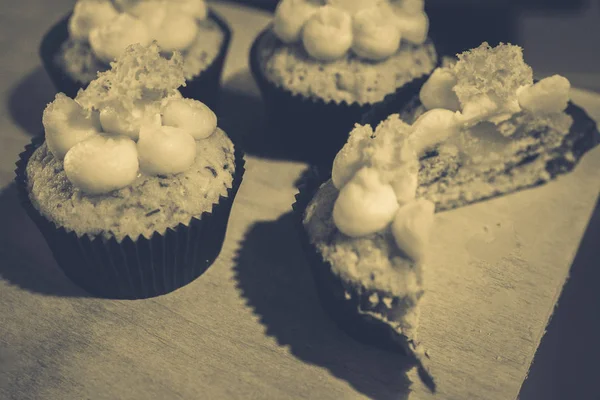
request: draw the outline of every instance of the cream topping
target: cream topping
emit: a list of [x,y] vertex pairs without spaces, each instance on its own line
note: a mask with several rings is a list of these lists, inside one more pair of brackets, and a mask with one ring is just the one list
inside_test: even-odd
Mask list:
[[277,37],[285,43],[290,43],[297,42],[301,40],[302,29],[306,21],[318,10],[320,6],[319,2],[313,2],[305,0],[283,0],[276,6],[273,22],[273,30]]
[[109,23],[119,15],[118,11],[114,8],[110,1],[96,0],[79,0],[74,7],[73,14],[68,22],[68,31],[71,38],[81,41],[87,41],[90,33],[94,29]]
[[363,166],[341,190],[333,208],[333,219],[340,232],[352,237],[359,237],[376,232],[386,227],[392,220],[398,208],[398,203],[393,188],[387,183],[383,183],[375,169]]
[[354,15],[353,22],[353,31],[354,39],[352,45],[352,51],[359,56],[366,59],[377,60],[382,60],[390,56],[396,52],[401,38],[401,31],[400,27],[388,13],[386,13],[383,7],[372,7],[360,10]]
[[189,47],[193,42],[196,37],[198,30],[196,19],[193,14],[187,14],[179,7],[177,3],[155,0],[151,0],[138,3],[127,11],[147,25],[150,31],[153,39],[156,40],[162,51],[169,52],[177,50],[183,50]]
[[128,186],[138,176],[138,153],[135,142],[129,138],[122,136],[116,137],[97,134],[74,145],[67,153],[64,159],[64,167],[67,177],[73,184],[85,193],[92,195],[105,193]]
[[273,31],[277,37],[285,43],[293,43],[301,41],[308,54],[315,59],[323,61],[331,61],[339,58],[351,51],[359,57],[369,60],[379,61],[389,57],[399,49],[402,40],[415,44],[422,44],[426,39],[429,26],[429,21],[423,9],[423,0],[281,0],[277,6],[273,22]]
[[110,63],[124,51],[126,47],[132,44],[138,43],[142,45],[148,45],[151,41],[150,31],[145,23],[127,14],[121,14],[109,23],[97,27],[92,29],[89,34],[89,39],[90,45],[96,56],[105,63]]
[[207,7],[204,0],[123,0],[114,2],[120,7],[118,11],[109,0],[79,0],[75,6],[73,15],[69,21],[69,30],[71,38],[81,41],[88,41],[97,57],[107,64],[116,57],[129,45],[138,43],[145,46],[155,39],[163,52],[182,51],[188,48],[194,41],[198,32],[197,21],[207,18]]
[[181,173],[188,169],[193,163],[196,155],[196,143],[194,138],[187,132],[183,129],[171,126],[163,126],[161,123],[161,118],[158,113],[152,120],[143,124],[139,132],[139,138],[137,144],[140,166],[142,171],[150,175],[164,175]]
[[302,30],[302,42],[308,54],[317,59],[327,61],[331,61],[339,58],[346,53],[352,44],[352,20],[349,14],[342,10],[331,6],[325,6],[318,9],[305,23]]
[[[389,228],[399,248],[413,260],[420,261],[425,254],[430,230],[433,224],[435,207],[433,203],[424,199],[415,199],[418,182],[418,158],[442,143],[460,144],[466,133],[479,141],[480,137],[496,139],[488,145],[495,149],[510,145],[511,139],[497,132],[495,126],[517,113],[533,113],[542,115],[563,112],[568,103],[570,85],[567,79],[557,75],[543,79],[533,85],[531,68],[524,63],[521,48],[503,44],[491,49],[486,42],[478,48],[461,54],[456,64],[436,69],[420,91],[420,98],[426,110],[412,125],[405,124],[396,113],[379,124],[374,132],[370,126],[356,125],[349,137],[348,141],[335,158],[332,170],[332,183],[340,191],[334,206],[333,219],[340,232],[353,237],[368,235]],[[478,147],[459,151],[485,151],[486,142]],[[378,204],[375,212],[373,204]]]
[[45,136],[48,148],[56,158],[62,160],[70,148],[76,144],[101,132],[101,128],[97,112],[85,109],[77,102],[62,93],[57,93],[55,100],[46,107],[43,113],[42,121],[45,129]]
[[194,138],[198,140],[207,138],[214,132],[217,127],[217,118],[214,112],[206,105],[196,100],[183,98],[169,98],[162,109],[162,120],[165,125],[176,127],[182,129]]
[[196,154],[196,141],[208,138],[217,128],[217,117],[207,106],[196,100],[182,98],[177,89],[184,82],[181,55],[176,52],[170,60],[160,57],[157,44],[149,46],[131,45],[112,65],[112,69],[99,74],[95,80],[73,100],[61,93],[44,110],[43,121],[49,150],[57,158],[64,161],[65,173],[73,185],[89,195],[101,194],[125,187],[133,182],[140,173],[152,175],[166,175],[184,172],[193,164]]

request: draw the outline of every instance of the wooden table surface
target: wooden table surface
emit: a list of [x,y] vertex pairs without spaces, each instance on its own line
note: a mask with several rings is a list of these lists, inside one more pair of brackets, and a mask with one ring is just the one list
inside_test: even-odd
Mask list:
[[[403,371],[399,357],[358,344],[337,329],[320,308],[289,214],[295,191],[294,182],[305,168],[304,164],[264,158],[260,143],[250,140],[246,175],[234,206],[223,251],[213,266],[199,279],[174,293],[149,300],[117,301],[92,298],[65,278],[54,262],[43,239],[18,204],[12,178],[17,154],[41,127],[41,111],[55,93],[37,58],[37,46],[43,33],[73,6],[70,0],[46,2],[24,0],[0,10],[0,47],[3,51],[0,80],[0,272],[0,399],[339,399],[515,399],[521,387],[572,263],[572,275],[553,320],[563,324],[550,330],[523,389],[522,399],[566,399],[564,392],[576,399],[588,399],[599,371],[586,366],[586,354],[598,354],[598,327],[587,323],[597,321],[600,310],[591,273],[599,266],[600,210],[596,203],[600,187],[600,149],[588,154],[574,173],[540,188],[438,215],[434,236],[435,257],[427,268],[429,289],[422,306],[421,339],[432,355],[431,366],[441,389],[435,397],[428,394],[417,380],[408,390],[414,371]],[[234,35],[225,70],[222,123],[229,130],[250,137],[260,131],[262,110],[259,95],[247,69],[247,54],[252,39],[268,21],[268,13],[220,3],[215,8],[233,25]],[[600,95],[573,89],[573,99],[598,121],[600,117]],[[569,392],[544,391],[543,387],[558,387],[557,378],[570,387]],[[581,354],[579,360],[566,355]]]

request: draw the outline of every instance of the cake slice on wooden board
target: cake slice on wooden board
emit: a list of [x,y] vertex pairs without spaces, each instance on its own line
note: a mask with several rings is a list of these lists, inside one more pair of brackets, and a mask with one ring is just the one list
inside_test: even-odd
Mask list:
[[[319,187],[313,183],[301,188],[295,209],[303,216],[304,246],[312,267],[323,304],[340,326],[357,339],[386,348],[398,347],[414,357],[421,378],[429,389],[436,388],[426,365],[427,357],[417,341],[421,298],[430,291],[426,277],[429,266],[439,261],[428,245],[429,226],[435,231],[439,217],[435,212],[457,209],[468,214],[470,205],[492,208],[499,201],[481,202],[545,184],[573,170],[582,156],[599,142],[600,136],[593,121],[579,108],[568,102],[570,85],[564,77],[554,76],[534,83],[531,68],[523,62],[522,49],[516,46],[502,44],[493,49],[485,43],[478,48],[464,53],[434,72],[410,108],[393,108],[393,97],[387,99],[384,106],[374,109],[363,121],[372,125],[357,125],[334,161],[330,180]],[[489,250],[491,254],[513,254],[520,232],[508,232],[503,228],[504,241],[499,241],[500,250]],[[479,225],[478,219],[457,224],[456,238],[460,238],[470,225]],[[466,258],[454,254],[455,265],[449,258],[445,268],[460,270]],[[460,246],[453,249],[454,253],[469,253],[478,251]],[[501,211],[495,216],[505,221]],[[545,199],[538,199],[541,209]],[[455,288],[459,297],[462,287]]]

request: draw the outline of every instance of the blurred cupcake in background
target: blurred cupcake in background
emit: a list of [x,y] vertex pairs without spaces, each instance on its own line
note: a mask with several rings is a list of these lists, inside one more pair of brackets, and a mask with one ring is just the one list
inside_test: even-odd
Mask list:
[[111,62],[131,44],[147,45],[156,40],[162,54],[167,56],[178,50],[183,56],[184,75],[188,85],[181,90],[184,96],[197,99],[214,108],[218,94],[219,84],[224,61],[231,37],[231,32],[225,21],[208,9],[205,0],[78,0],[73,11],[52,28],[42,40],[40,53],[44,66],[58,91],[74,97],[80,88],[85,88],[96,76],[98,72],[108,70]]
[[69,278],[94,295],[115,298],[143,298],[168,293],[190,282],[203,273],[215,260],[221,249],[231,208],[244,172],[242,153],[217,125],[217,118],[213,111],[200,101],[182,97],[177,88],[184,84],[183,59],[177,51],[169,60],[160,56],[157,45],[144,46],[138,44],[130,46],[113,64],[110,70],[103,72],[73,99],[60,92],[42,114],[46,138],[38,137],[23,151],[17,164],[16,181],[23,206],[42,232],[58,264]]
[[382,101],[387,94],[395,93],[399,97],[411,98],[418,90],[428,75],[437,66],[437,55],[433,44],[428,38],[428,18],[424,11],[423,0],[370,0],[283,0],[277,6],[273,21],[254,41],[250,55],[250,68],[261,91],[267,113],[268,129],[282,146],[293,150],[294,155],[305,161],[331,163],[338,149],[344,144],[349,130],[371,106]]

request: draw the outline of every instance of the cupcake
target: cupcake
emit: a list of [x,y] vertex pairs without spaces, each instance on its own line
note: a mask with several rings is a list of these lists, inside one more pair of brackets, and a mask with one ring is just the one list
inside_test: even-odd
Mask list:
[[270,138],[295,158],[316,163],[330,164],[338,150],[346,140],[347,133],[369,108],[383,100],[386,95],[394,92],[398,98],[409,99],[417,93],[425,79],[438,63],[434,45],[427,39],[428,20],[423,8],[423,0],[379,1],[339,0],[283,0],[277,6],[273,21],[254,41],[250,54],[250,68],[262,94],[266,111]]
[[[401,100],[396,105],[390,97],[385,104],[371,110],[363,120],[371,124],[356,124],[343,148],[337,153],[330,175],[317,168],[304,179],[294,205],[303,246],[314,276],[318,293],[325,309],[341,328],[360,341],[390,350],[401,350],[414,358],[425,382],[431,389],[435,386],[426,366],[427,356],[418,340],[419,302],[427,292],[427,282],[423,281],[423,270],[427,268],[429,231],[435,228],[435,213],[539,185],[571,170],[583,154],[599,142],[600,136],[593,121],[581,110],[568,102],[570,83],[562,76],[553,76],[534,83],[531,68],[524,62],[521,47],[504,44],[492,48],[486,42],[478,48],[460,54],[456,60],[436,69],[421,90],[418,99],[407,105]],[[383,116],[390,110],[396,110],[395,114]]]
[[231,208],[244,173],[242,153],[217,125],[217,118],[211,109],[199,101],[183,97],[177,88],[184,84],[183,58],[176,51],[170,59],[162,58],[156,45],[144,46],[137,44],[128,47],[107,72],[103,72],[73,99],[60,92],[46,108],[43,115],[45,138],[36,138],[20,156],[16,172],[16,181],[23,205],[44,236],[59,266],[71,280],[94,295],[113,298],[146,298],[171,292],[200,276],[215,260],[221,249]]
[[129,45],[138,43],[146,46],[153,41],[157,42],[163,55],[168,56],[175,51],[182,53],[184,74],[187,84],[181,91],[184,96],[199,100],[215,109],[223,65],[232,32],[225,22],[207,7],[203,0],[78,0],[73,11],[55,25],[42,40],[40,54],[45,68],[58,91],[74,98],[80,88],[84,88],[96,77],[97,73],[108,70],[111,62]]

